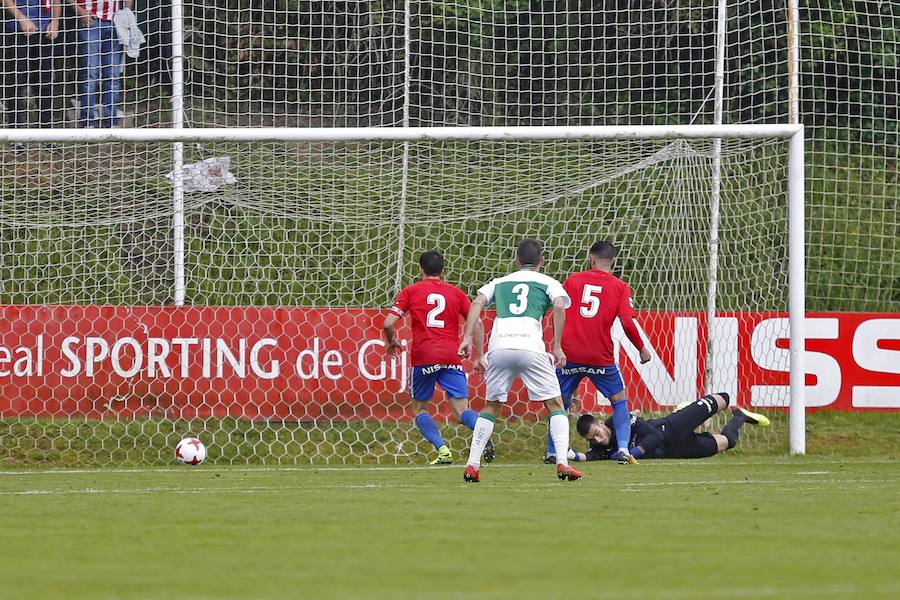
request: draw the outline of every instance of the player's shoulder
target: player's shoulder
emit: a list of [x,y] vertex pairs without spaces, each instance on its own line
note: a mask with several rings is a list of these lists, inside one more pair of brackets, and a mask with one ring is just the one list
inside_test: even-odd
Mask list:
[[623,290],[630,289],[628,285],[624,280],[609,272],[600,270],[593,269],[578,273],[579,277],[578,282],[604,286],[606,288]]
[[559,281],[552,277],[542,272],[523,269],[507,276],[511,280],[531,282],[547,286],[559,285]]
[[628,286],[627,282],[615,275],[611,273],[606,273],[608,280],[619,286],[624,288]]
[[410,295],[414,293],[418,290],[422,289],[422,281],[417,281],[410,284],[401,289],[399,293],[401,295]]
[[492,285],[496,287],[504,284],[513,283],[526,283],[541,286],[547,289],[556,287],[561,285],[557,280],[543,273],[523,269],[498,277],[492,279],[483,286],[486,287]]
[[433,280],[421,280],[410,284],[401,290],[400,294],[405,295],[411,300],[425,295],[435,289],[435,286],[431,284]]
[[491,286],[495,287],[503,284],[509,282],[517,282],[522,280],[515,276],[520,272],[516,271],[516,272],[511,273],[492,278],[485,282],[479,289],[487,288]]
[[436,287],[444,291],[445,291],[447,295],[454,295],[461,299],[463,298],[468,299],[468,294],[462,289],[458,286],[454,284],[442,280],[442,285]]
[[570,274],[566,278],[565,282],[570,283],[579,283],[585,280],[590,278],[592,271],[577,271]]
[[403,290],[409,293],[425,293],[438,292],[447,295],[455,294],[456,295],[466,296],[466,293],[457,286],[442,279],[423,279],[408,286]]
[[624,284],[625,282],[620,278],[610,272],[597,269],[590,269],[570,274],[570,278],[575,278],[589,280],[599,280]]

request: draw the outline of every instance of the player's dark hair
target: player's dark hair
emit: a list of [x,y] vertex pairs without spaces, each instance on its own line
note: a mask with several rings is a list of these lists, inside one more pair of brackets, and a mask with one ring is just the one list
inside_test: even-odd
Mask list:
[[606,240],[594,242],[590,248],[590,254],[597,258],[611,260],[616,257],[618,250],[612,243]]
[[431,250],[422,254],[419,259],[419,264],[426,276],[431,276],[440,275],[444,269],[444,258],[441,253],[436,250]]
[[516,253],[517,258],[521,265],[528,265],[537,266],[543,255],[543,246],[539,240],[531,238],[525,238],[518,245]]
[[580,416],[576,424],[576,429],[579,435],[583,437],[589,432],[590,428],[597,420],[593,415],[585,414]]

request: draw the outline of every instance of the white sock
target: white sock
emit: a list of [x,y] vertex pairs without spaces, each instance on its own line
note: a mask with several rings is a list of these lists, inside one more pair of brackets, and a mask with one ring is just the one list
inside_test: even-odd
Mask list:
[[486,445],[490,438],[494,427],[494,421],[483,417],[479,416],[475,424],[470,450],[469,456],[466,464],[477,469],[480,467],[480,461]]
[[550,435],[553,441],[556,453],[557,465],[568,465],[569,435],[569,423],[568,416],[564,414],[556,414],[551,416],[549,421]]

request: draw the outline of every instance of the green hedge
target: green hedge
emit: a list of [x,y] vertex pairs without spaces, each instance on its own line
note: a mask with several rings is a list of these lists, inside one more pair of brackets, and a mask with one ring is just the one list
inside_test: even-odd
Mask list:
[[[410,191],[402,242],[403,284],[415,278],[417,253],[438,246],[448,255],[449,277],[471,292],[486,279],[508,269],[514,244],[521,236],[538,235],[547,243],[549,274],[560,277],[583,264],[584,249],[599,236],[614,238],[623,248],[619,267],[635,289],[640,308],[704,310],[707,285],[708,183],[692,181],[697,173],[678,163],[627,173],[607,183],[534,205],[549,190],[593,180],[598,155],[587,145],[554,154],[547,143],[519,150],[509,160],[483,146],[442,145],[440,150],[416,144],[410,160]],[[188,162],[210,154],[231,156],[238,183],[215,194],[189,194],[186,215],[187,302],[200,305],[277,305],[384,306],[394,294],[400,231],[397,219],[400,145],[288,150],[283,146],[222,144],[188,152]],[[147,170],[142,178],[131,168],[120,169],[118,182],[103,181],[106,171],[95,170],[101,180],[51,188],[52,180],[29,187],[1,177],[3,223],[0,227],[0,304],[51,303],[164,304],[172,302],[171,186],[156,174],[168,168],[168,149],[155,155],[145,152],[128,155]],[[898,185],[884,172],[808,161],[807,294],[809,310],[899,311],[897,209]],[[778,200],[784,198],[784,156],[772,145],[743,150],[725,161],[721,234],[719,304],[722,309],[783,309],[786,305],[786,207]],[[66,165],[74,174],[94,165],[103,152],[80,153],[73,149]],[[679,192],[674,184],[694,186]]]

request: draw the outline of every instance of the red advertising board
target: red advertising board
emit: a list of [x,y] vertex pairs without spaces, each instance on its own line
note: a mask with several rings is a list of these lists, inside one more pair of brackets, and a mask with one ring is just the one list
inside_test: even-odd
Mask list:
[[[0,413],[4,415],[112,417],[137,416],[194,417],[210,415],[252,419],[405,418],[407,353],[392,361],[385,357],[379,330],[384,311],[357,309],[62,306],[1,306],[3,327],[0,331]],[[788,320],[780,313],[720,313],[710,328],[704,314],[696,312],[641,313],[638,320],[654,356],[648,365],[638,365],[635,349],[623,341],[618,360],[634,404],[648,408],[666,408],[702,393],[708,377],[716,388],[736,394],[742,403],[770,408],[788,405]],[[811,408],[879,410],[900,410],[900,314],[812,313],[807,316],[807,403]],[[604,403],[585,383],[580,390],[582,405],[589,410],[602,409]],[[535,414],[518,387],[509,411],[514,415]],[[484,385],[478,376],[471,376],[473,404],[479,407]],[[706,362],[708,342],[713,362]]]

